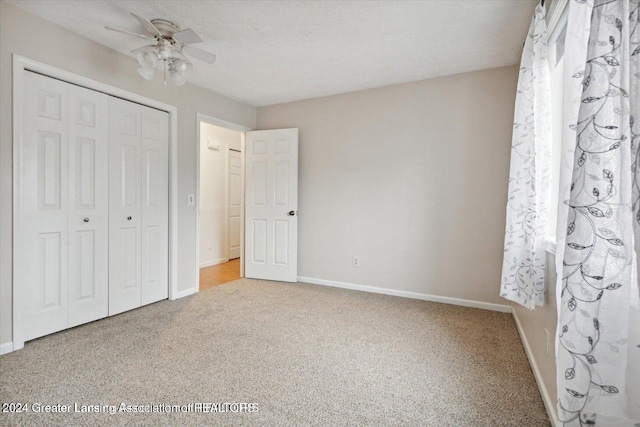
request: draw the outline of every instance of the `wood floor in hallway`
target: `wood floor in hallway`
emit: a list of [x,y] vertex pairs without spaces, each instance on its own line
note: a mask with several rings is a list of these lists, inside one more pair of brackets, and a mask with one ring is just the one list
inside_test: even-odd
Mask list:
[[240,279],[240,259],[238,258],[228,262],[200,269],[200,291],[206,290],[219,285]]

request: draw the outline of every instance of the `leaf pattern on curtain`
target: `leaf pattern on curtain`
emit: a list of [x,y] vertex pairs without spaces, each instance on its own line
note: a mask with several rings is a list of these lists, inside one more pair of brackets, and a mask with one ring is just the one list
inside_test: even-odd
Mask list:
[[551,167],[550,124],[550,82],[547,58],[547,33],[545,17],[546,8],[538,4],[532,19],[522,55],[515,109],[513,129],[503,264],[500,296],[523,305],[531,309],[543,304],[544,291],[545,257],[544,239],[547,231]]
[[[632,177],[633,181],[632,190],[632,204],[633,216],[635,220],[634,226],[635,236],[635,246],[636,256],[640,256],[640,152],[639,148],[640,140],[640,109],[640,101],[636,96],[640,96],[640,8],[637,1],[633,3],[629,17],[630,23],[630,42],[629,51],[632,58],[630,65],[630,95],[636,97],[630,101],[630,116],[635,120],[630,122],[630,128],[632,168]],[[639,271],[636,268],[634,280],[638,285],[634,290],[634,307],[640,311],[640,290]],[[636,264],[640,266],[637,257]]]
[[568,216],[562,270],[562,284],[558,301],[558,341],[557,356],[558,414],[561,421],[570,426],[595,425],[605,426],[634,425],[638,405],[629,404],[629,393],[637,394],[638,384],[628,383],[630,363],[636,366],[640,360],[638,348],[629,345],[630,315],[631,302],[637,293],[636,258],[634,247],[637,243],[640,217],[632,213],[638,210],[638,185],[637,158],[638,130],[634,117],[639,111],[638,59],[640,55],[639,0],[573,0],[569,7],[592,7],[585,68],[571,76],[581,82],[582,90],[577,123],[571,125],[576,134],[573,168],[568,204]]

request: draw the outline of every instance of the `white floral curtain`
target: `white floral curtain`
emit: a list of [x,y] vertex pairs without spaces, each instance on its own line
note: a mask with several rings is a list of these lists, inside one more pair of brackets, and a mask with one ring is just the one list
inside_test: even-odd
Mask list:
[[500,296],[523,305],[531,309],[543,304],[544,277],[545,271],[545,246],[544,241],[547,228],[551,169],[550,116],[550,82],[547,58],[547,33],[545,17],[545,7],[538,5],[533,16],[523,50],[516,100],[512,142],[504,252]]
[[558,277],[557,291],[558,323],[556,346],[557,359],[558,417],[565,426],[640,426],[640,316],[632,307],[638,305],[637,254],[634,248],[638,244],[640,225],[638,155],[640,107],[640,0],[571,0],[565,48],[565,98],[563,115],[566,124],[563,136],[559,217],[556,262]]

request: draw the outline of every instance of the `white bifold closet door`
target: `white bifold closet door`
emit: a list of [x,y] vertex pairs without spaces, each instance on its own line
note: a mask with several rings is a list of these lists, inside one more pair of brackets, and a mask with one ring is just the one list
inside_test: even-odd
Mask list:
[[108,316],[108,214],[106,194],[108,190],[108,165],[104,160],[108,155],[108,95],[69,84],[31,72],[25,72],[24,106],[22,111],[21,145],[18,153],[16,198],[17,213],[15,217],[14,252],[15,259],[14,282],[17,341],[24,341],[104,317]]
[[167,298],[168,294],[168,113],[120,99],[111,97],[109,101],[109,160],[112,171],[109,182],[109,316]]
[[168,297],[168,117],[167,113],[34,73],[25,71],[23,104],[17,114],[22,125],[17,129],[14,232],[14,343],[19,343],[157,301]]

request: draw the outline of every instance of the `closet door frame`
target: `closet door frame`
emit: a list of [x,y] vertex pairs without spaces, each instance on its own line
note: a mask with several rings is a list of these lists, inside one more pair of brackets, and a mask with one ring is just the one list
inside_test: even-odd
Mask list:
[[[169,161],[169,231],[168,235],[169,241],[169,299],[174,300],[193,293],[193,288],[182,292],[178,292],[177,266],[178,246],[178,185],[177,178],[178,174],[177,153],[177,107],[167,104],[51,66],[30,59],[19,55],[13,54],[13,188],[13,218],[12,222],[13,242],[13,249],[16,245],[16,218],[20,218],[21,212],[21,196],[23,176],[22,160],[21,156],[23,140],[23,115],[22,110],[24,106],[25,72],[30,71],[49,77],[60,80],[163,111],[169,113],[169,133],[168,137]],[[16,301],[16,296],[20,297],[20,292],[16,293],[15,275],[12,279],[13,313],[12,311],[13,350],[24,348],[24,339],[20,334],[20,314],[16,312],[15,308],[20,306]],[[14,255],[12,261],[12,276],[15,272],[16,260]]]

